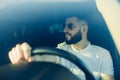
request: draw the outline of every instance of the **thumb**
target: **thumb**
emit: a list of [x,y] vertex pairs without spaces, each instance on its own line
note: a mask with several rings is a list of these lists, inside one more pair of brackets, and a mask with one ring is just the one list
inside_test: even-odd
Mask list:
[[33,61],[32,57],[29,57],[28,60],[28,62],[32,62]]

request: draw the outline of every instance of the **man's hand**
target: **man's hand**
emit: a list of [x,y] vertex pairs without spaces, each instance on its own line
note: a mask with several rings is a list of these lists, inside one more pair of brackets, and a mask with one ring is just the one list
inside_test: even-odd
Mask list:
[[12,64],[19,63],[24,61],[29,62],[31,61],[31,48],[28,43],[25,42],[21,44],[18,44],[14,47],[13,47],[11,51],[9,51],[8,55],[10,60]]

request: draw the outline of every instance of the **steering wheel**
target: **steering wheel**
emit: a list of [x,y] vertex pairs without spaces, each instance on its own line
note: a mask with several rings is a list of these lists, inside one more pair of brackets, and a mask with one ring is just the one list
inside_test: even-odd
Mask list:
[[[79,67],[85,74],[86,80],[95,80],[94,76],[93,75],[87,68],[83,62],[83,61],[78,58],[74,55],[68,52],[57,48],[43,47],[42,48],[38,48],[34,49],[32,53],[35,53],[31,55],[33,56],[35,55],[47,55],[45,54],[50,55],[56,55],[64,58],[70,61]],[[36,53],[37,53],[38,54],[36,54]]]
[[[71,71],[66,68],[60,65],[54,63],[48,62],[43,62],[45,61],[39,62],[33,62],[35,61],[28,63],[25,62],[17,64],[8,64],[1,66],[0,67],[0,80],[79,80],[79,78],[75,76]],[[35,48],[32,52],[32,56],[37,55],[56,55],[64,58],[67,59],[76,65],[85,73],[86,79],[87,80],[95,80],[94,76],[92,74],[86,67],[82,61],[72,54],[66,51],[65,51],[55,48],[41,47],[43,48]]]

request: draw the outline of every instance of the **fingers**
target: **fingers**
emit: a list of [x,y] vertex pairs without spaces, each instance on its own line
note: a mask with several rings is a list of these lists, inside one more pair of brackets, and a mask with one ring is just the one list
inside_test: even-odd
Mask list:
[[27,60],[28,60],[29,57],[31,57],[31,48],[28,43],[27,44],[26,42],[22,44],[21,47],[22,50],[26,61]]
[[23,58],[24,58],[23,52],[21,48],[21,45],[17,44],[15,48],[15,55],[17,58],[19,60]]
[[17,44],[16,47],[12,48],[12,49],[9,53],[9,58],[10,60],[13,64],[18,63],[23,56],[23,54],[20,50],[20,48]]
[[17,44],[14,48],[13,47],[11,51],[9,51],[8,55],[10,60],[12,64],[18,63],[22,61],[27,61],[28,63],[28,58],[31,57],[31,47],[26,43],[22,43],[24,44]]
[[16,61],[14,54],[13,56],[12,51],[11,51],[8,53],[9,57],[9,58],[12,64],[13,64],[17,63],[17,59]]

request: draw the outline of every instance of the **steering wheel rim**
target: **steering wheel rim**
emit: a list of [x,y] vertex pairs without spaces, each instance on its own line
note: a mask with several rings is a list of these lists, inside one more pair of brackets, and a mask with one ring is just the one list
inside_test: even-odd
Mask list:
[[[85,74],[86,80],[95,80],[94,76],[93,75],[88,69],[83,62],[83,61],[78,58],[74,55],[69,52],[56,48],[46,47],[41,47],[33,49],[31,56],[40,55],[54,55],[65,58],[66,59],[78,66]],[[37,53],[37,54],[36,55],[36,53]]]

